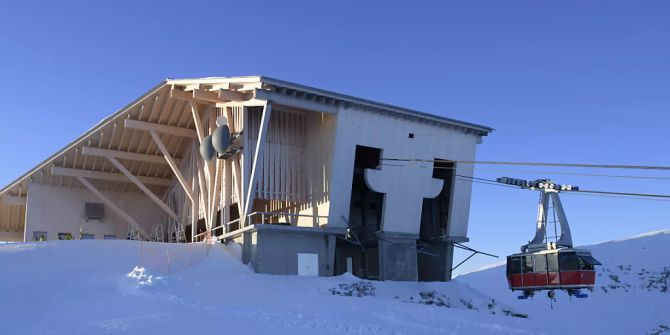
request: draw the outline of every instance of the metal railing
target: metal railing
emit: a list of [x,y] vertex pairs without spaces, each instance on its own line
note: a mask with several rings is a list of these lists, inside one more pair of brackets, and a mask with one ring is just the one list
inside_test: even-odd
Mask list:
[[[268,224],[291,225],[301,218],[310,218],[317,226],[321,226],[327,223],[328,216],[311,215],[307,214],[301,214],[282,212],[254,212],[247,215],[243,225],[241,218],[236,219],[219,226],[212,228],[212,234],[219,230],[226,229],[222,231],[222,235],[228,234],[239,230],[254,224]],[[204,240],[207,236],[208,232],[206,231],[195,236],[195,241],[199,241]]]

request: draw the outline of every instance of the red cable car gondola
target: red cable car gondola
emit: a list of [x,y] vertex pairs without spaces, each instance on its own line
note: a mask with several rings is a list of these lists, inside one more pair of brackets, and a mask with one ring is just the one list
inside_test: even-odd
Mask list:
[[[558,194],[562,191],[575,191],[579,189],[570,185],[557,185],[548,180],[537,180],[532,182],[504,177],[498,179],[498,182],[518,186],[525,189],[536,190],[540,191],[536,232],[534,239],[527,244],[521,247],[521,253],[514,254],[507,257],[507,269],[506,273],[509,287],[512,291],[520,290],[524,294],[519,298],[525,298],[533,296],[535,292],[546,290],[550,297],[554,298],[554,290],[565,290],[569,294],[578,297],[587,297],[579,289],[593,289],[596,275],[595,265],[602,265],[591,254],[590,250],[573,248],[570,229]],[[546,232],[550,207],[553,211],[553,222],[556,233],[555,240],[550,242]],[[561,228],[560,237],[556,230],[557,222]]]

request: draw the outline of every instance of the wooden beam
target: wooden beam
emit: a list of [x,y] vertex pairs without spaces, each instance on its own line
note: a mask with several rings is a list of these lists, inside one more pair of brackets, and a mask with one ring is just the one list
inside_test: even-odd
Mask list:
[[[124,175],[116,173],[94,171],[88,170],[77,169],[57,167],[53,166],[51,170],[51,174],[57,176],[82,177],[87,178],[111,181],[120,182],[128,182],[128,179]],[[169,179],[139,176],[136,178],[145,184],[159,186],[164,186],[168,187],[172,185],[173,181]]]
[[219,97],[217,92],[207,91],[200,89],[193,89],[189,91],[185,91],[177,89],[172,89],[170,93],[170,97],[177,100],[196,101],[203,103],[211,104],[216,103],[224,103],[228,101]]
[[252,94],[243,92],[227,90],[225,89],[219,89],[218,92],[218,97],[223,100],[226,101],[231,101],[238,102],[250,100],[252,98]]
[[242,145],[242,150],[238,160],[239,164],[239,168],[240,194],[242,198],[241,205],[242,203],[242,222],[246,225],[246,215],[245,211],[247,207],[246,204],[249,184],[251,175],[252,149],[256,146],[252,145],[251,138],[250,123],[251,119],[248,107],[243,107],[239,109],[240,113],[239,114],[241,126],[242,129],[240,138]]
[[[233,187],[234,193],[238,200],[237,203],[238,213],[243,213],[244,207],[244,202],[245,198],[242,192],[242,176],[239,156],[232,158],[232,163]],[[242,222],[246,219],[242,216],[240,216]]]
[[[241,192],[241,171],[239,155],[237,157],[235,156],[231,157],[231,161],[229,165],[231,169],[232,178],[231,187],[233,191],[231,195],[231,200],[233,193],[237,198],[237,208],[239,214],[243,213],[244,206],[243,201],[244,201],[244,197]],[[231,107],[225,107],[226,114],[226,118],[230,129],[232,133],[238,132],[239,131],[236,126]],[[240,216],[240,222],[244,224],[244,217]]]
[[262,156],[265,147],[268,127],[272,111],[272,105],[269,101],[264,108],[261,120],[260,127],[255,150],[253,164],[251,168],[251,173],[249,182],[249,186],[247,190],[246,199],[244,203],[244,216],[248,215],[250,210],[253,206],[255,189],[258,182],[259,161]]
[[[113,157],[119,159],[124,159],[129,160],[149,163],[156,164],[168,164],[163,156],[144,154],[129,152],[98,148],[94,147],[83,147],[81,151],[83,155],[103,157]],[[179,164],[181,160],[175,159],[175,163]],[[154,132],[153,130],[149,130],[150,132]]]
[[204,208],[204,216],[206,227],[209,223],[209,219],[208,215],[209,211],[209,195],[208,190],[206,187],[206,183],[204,175],[204,168],[196,160],[198,184],[199,186],[200,202]]
[[210,232],[214,225],[216,211],[219,204],[220,194],[220,187],[219,183],[221,166],[221,161],[217,159],[215,163],[215,168],[216,170],[214,174],[214,187],[212,199],[210,199],[210,208],[209,212],[210,220]]
[[173,87],[170,91],[170,98],[179,100],[192,101],[193,99],[193,92],[191,91],[186,91],[174,88]]
[[96,188],[87,180],[81,176],[77,176],[77,178],[80,182],[100,199],[104,204],[115,212],[130,225],[137,227],[141,234],[146,238],[151,236],[139,225],[137,221],[119,207],[110,199],[103,194]]
[[[216,189],[218,173],[219,172],[215,170],[219,167],[219,159],[214,159],[207,162],[207,166],[208,186],[207,184],[209,197],[208,200],[208,210],[207,215],[211,216],[209,221],[211,226],[213,226],[213,218],[211,214],[213,210],[214,202],[214,197]],[[209,133],[212,134],[216,128],[216,120],[217,116],[216,109],[212,107],[213,113],[208,113],[207,117],[209,118]]]
[[190,105],[195,126],[196,130],[195,131],[197,135],[198,141],[201,144],[205,136],[204,135],[204,131],[201,118],[200,117],[200,113],[197,106],[195,102],[191,101],[190,100]]
[[116,158],[110,157],[106,158],[115,166],[133,183],[141,190],[162,209],[176,221],[179,221],[179,216],[166,204],[150,190],[136,177],[129,172]]
[[187,87],[187,90],[173,89],[170,92],[170,97],[174,99],[188,101],[196,101],[209,104],[232,102],[238,102],[250,100],[253,96],[253,94],[225,89],[219,89],[210,91],[197,88],[193,88]]
[[[203,198],[202,200],[204,207],[204,218],[207,226],[210,224],[208,216],[211,196],[210,189],[203,179],[205,174],[207,179],[211,180],[210,173],[210,163],[203,160],[199,155],[195,155],[196,167],[198,174],[199,192]],[[191,100],[190,103],[191,109],[198,140],[201,145],[204,140],[204,127],[202,123],[201,114],[195,101]]]
[[124,123],[125,127],[130,129],[147,130],[153,130],[162,133],[170,135],[189,138],[193,138],[196,136],[196,132],[192,129],[172,126],[161,124],[141,121],[129,119],[125,119]]
[[217,103],[226,102],[226,100],[224,99],[219,98],[219,95],[215,92],[211,91],[207,91],[200,89],[197,89],[193,90],[193,99],[197,101],[202,101],[208,103]]
[[232,166],[231,161],[227,159],[222,162],[223,163],[222,192],[222,198],[221,203],[222,207],[221,224],[223,227],[223,233],[227,233],[227,227],[226,223],[230,221],[230,211],[232,187]]
[[5,204],[14,205],[26,205],[27,200],[26,197],[21,196],[21,197],[18,196],[6,195],[0,198]]
[[179,168],[179,164],[172,158],[169,152],[164,144],[161,139],[158,133],[153,130],[149,130],[150,133],[154,141],[162,153],[164,157],[160,159],[165,159],[169,165],[183,189],[187,197],[193,202],[194,200],[192,192],[190,183],[185,179]]

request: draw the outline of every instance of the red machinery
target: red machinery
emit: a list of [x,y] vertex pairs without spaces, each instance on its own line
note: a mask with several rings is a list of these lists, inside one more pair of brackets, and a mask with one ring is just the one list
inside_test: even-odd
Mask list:
[[[602,265],[591,254],[590,250],[573,248],[570,230],[558,193],[562,191],[577,191],[578,187],[570,185],[558,185],[546,179],[529,182],[528,181],[504,177],[497,180],[499,182],[541,192],[535,236],[533,240],[521,247],[521,253],[514,254],[507,257],[507,278],[510,290],[520,290],[524,294],[519,298],[526,298],[541,290],[547,290],[550,297],[554,298],[554,290],[566,290],[568,294],[580,297],[587,297],[579,289],[592,289],[595,283],[595,265]],[[554,224],[554,229],[556,233],[552,243],[546,232],[547,222]],[[553,214],[553,221],[548,222],[550,209]],[[557,222],[561,226],[560,236],[557,230]]]

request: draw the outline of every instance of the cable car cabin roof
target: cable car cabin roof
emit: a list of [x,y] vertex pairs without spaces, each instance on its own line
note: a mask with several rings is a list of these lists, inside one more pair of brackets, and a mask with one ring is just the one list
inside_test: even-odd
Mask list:
[[[25,204],[28,182],[63,186],[82,187],[76,179],[79,175],[88,178],[95,187],[101,190],[128,191],[139,191],[106,157],[111,155],[123,160],[125,168],[144,183],[150,190],[159,194],[174,183],[171,171],[149,133],[137,124],[162,128],[161,137],[170,154],[176,159],[181,159],[187,153],[195,134],[189,101],[222,107],[230,103],[242,104],[250,106],[259,105],[268,100],[272,100],[274,104],[305,110],[327,113],[337,113],[339,106],[356,106],[378,112],[435,124],[486,137],[492,128],[377,102],[261,76],[245,77],[220,77],[193,79],[168,79],[162,82],[134,101],[100,122],[91,129],[29,171],[0,190],[0,202],[12,204]],[[136,127],[131,127],[128,123],[134,123]]]
[[574,254],[580,258],[585,264],[592,265],[603,265],[599,261],[592,256],[591,251],[586,249],[565,248],[563,249],[546,250],[535,252],[519,253],[507,256],[507,260],[515,258],[519,259],[522,257],[541,255],[560,254],[558,255]]
[[587,249],[571,248],[562,248],[560,249],[543,250],[532,252],[518,253],[507,256],[510,257],[516,257],[528,255],[539,254],[563,253],[576,253],[581,256],[586,255],[591,255],[591,251]]

